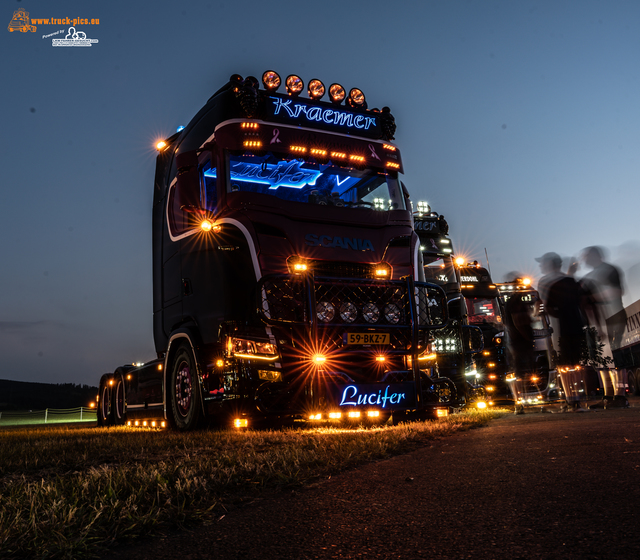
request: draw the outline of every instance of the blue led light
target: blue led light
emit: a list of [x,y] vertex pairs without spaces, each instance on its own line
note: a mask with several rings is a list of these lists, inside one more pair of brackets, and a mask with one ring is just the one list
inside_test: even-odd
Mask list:
[[316,122],[341,127],[347,129],[355,129],[368,130],[377,126],[377,118],[373,115],[364,115],[334,108],[326,108],[306,103],[300,100],[284,99],[277,97],[268,97],[272,102],[270,109],[274,116],[287,117],[294,120],[303,119],[312,122]]
[[[276,165],[264,163],[260,164],[245,162],[232,162],[230,172],[231,180],[268,185],[270,190],[285,187],[300,189],[306,186],[314,186],[318,177],[322,176],[322,172],[302,168],[300,161],[280,161]],[[215,177],[215,170],[210,170],[205,172],[205,176],[211,177]]]
[[184,126],[180,126],[177,128],[177,132],[181,132],[185,127]]

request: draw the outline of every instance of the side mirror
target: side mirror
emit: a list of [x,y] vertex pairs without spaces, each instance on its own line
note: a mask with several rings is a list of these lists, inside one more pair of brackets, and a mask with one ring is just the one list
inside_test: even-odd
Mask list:
[[453,319],[461,319],[464,317],[463,300],[462,296],[458,296],[448,301],[448,312],[449,316]]
[[466,354],[475,354],[481,352],[484,347],[484,341],[482,332],[480,328],[475,326],[463,325],[462,330],[463,344]]
[[196,151],[183,152],[176,156],[177,173],[176,196],[176,205],[184,211],[190,212],[197,211],[200,207],[200,182],[198,170],[198,155]]

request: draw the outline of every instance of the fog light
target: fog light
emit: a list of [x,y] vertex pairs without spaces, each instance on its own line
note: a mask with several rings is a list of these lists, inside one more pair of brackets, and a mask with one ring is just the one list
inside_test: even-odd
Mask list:
[[351,418],[359,418],[361,414],[360,411],[349,411],[348,413],[348,417]]
[[329,414],[329,418],[332,419],[340,419],[341,417],[341,413],[339,412],[330,412]]
[[486,402],[483,401],[479,401],[477,404],[477,408],[480,409],[485,409],[487,406]]
[[391,324],[395,324],[399,323],[401,316],[400,310],[397,305],[393,304],[387,304],[384,311],[386,320]]
[[368,303],[363,306],[363,316],[368,323],[374,323],[378,321],[380,317],[380,310],[374,303]]
[[245,418],[238,418],[234,419],[234,427],[237,428],[244,428],[248,427],[248,420]]
[[281,79],[277,72],[273,71],[267,71],[263,73],[262,80],[265,89],[271,92],[275,92],[281,84]]
[[321,420],[322,418],[321,412],[316,414],[312,414],[309,416],[309,420]]
[[335,308],[330,302],[322,301],[316,305],[316,312],[318,320],[325,322],[329,322],[333,320],[335,316]]
[[448,415],[448,410],[446,409],[437,409],[436,412],[436,416],[439,417],[447,417]]
[[353,303],[347,302],[340,305],[340,315],[343,321],[348,323],[352,323],[356,321],[357,315],[357,308]]
[[367,411],[367,416],[371,418],[376,418],[380,416],[380,411],[376,410],[371,410]]

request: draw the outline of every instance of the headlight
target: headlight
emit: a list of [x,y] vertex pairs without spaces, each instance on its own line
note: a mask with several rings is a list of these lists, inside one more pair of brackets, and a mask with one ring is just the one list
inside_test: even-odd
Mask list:
[[340,305],[340,315],[343,321],[348,323],[352,323],[356,321],[357,315],[357,308],[353,303],[347,302]]
[[368,303],[363,306],[363,310],[362,312],[364,317],[367,322],[371,323],[375,323],[379,320],[380,316],[380,310],[374,303]]
[[401,318],[401,314],[400,310],[397,305],[393,304],[387,304],[384,311],[387,322],[393,324],[397,324]]
[[316,308],[317,317],[320,321],[327,322],[332,321],[335,315],[335,309],[333,305],[329,302],[323,302],[325,301],[317,303]]

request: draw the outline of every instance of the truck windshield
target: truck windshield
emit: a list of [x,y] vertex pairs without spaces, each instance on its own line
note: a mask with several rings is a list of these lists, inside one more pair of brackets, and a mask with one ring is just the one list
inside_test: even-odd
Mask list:
[[380,173],[371,169],[361,169],[340,166],[330,161],[318,161],[310,157],[298,158],[288,158],[270,152],[259,155],[245,153],[228,153],[228,193],[240,192],[265,194],[289,201],[349,208],[365,208],[383,211],[406,209],[403,193],[397,174]]
[[457,284],[457,283],[452,257],[442,257],[435,255],[430,255],[423,252],[425,279],[427,282],[431,282],[444,287],[450,284]]
[[503,329],[502,320],[498,305],[497,298],[465,298],[467,306],[469,324],[478,326],[489,331],[499,331]]

